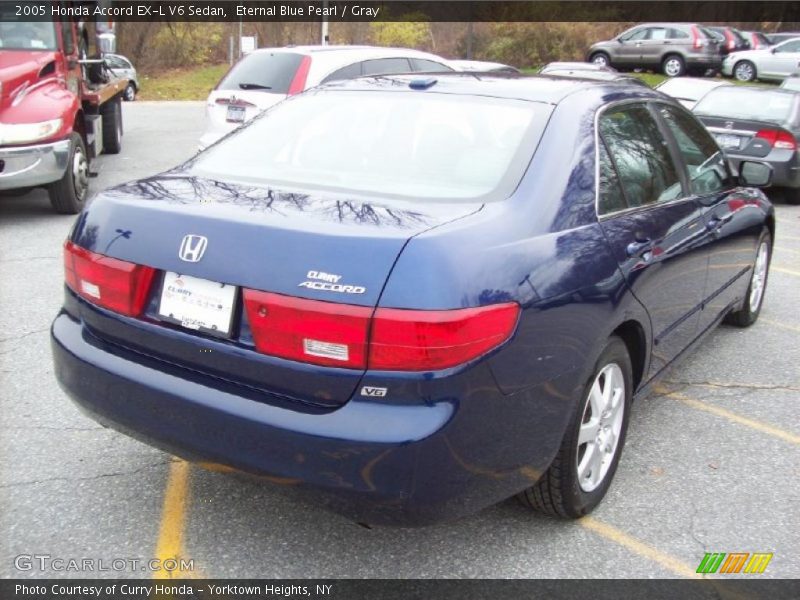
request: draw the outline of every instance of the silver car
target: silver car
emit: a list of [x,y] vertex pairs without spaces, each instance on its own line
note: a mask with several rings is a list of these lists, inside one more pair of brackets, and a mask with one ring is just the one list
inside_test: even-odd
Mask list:
[[107,53],[103,55],[107,67],[116,78],[128,80],[128,84],[125,89],[123,97],[127,101],[134,101],[140,87],[137,72],[130,60],[123,56],[116,54]]
[[723,61],[722,70],[723,75],[735,77],[739,81],[747,82],[757,80],[781,80],[800,69],[800,37],[777,44],[771,48],[730,53]]
[[604,66],[611,66],[618,69],[630,69],[639,68],[662,72],[669,77],[681,76],[689,72],[701,75],[707,71],[719,69],[721,62],[720,43],[710,32],[698,24],[684,23],[650,23],[636,26],[624,32],[612,40],[594,43],[587,52],[587,61]]

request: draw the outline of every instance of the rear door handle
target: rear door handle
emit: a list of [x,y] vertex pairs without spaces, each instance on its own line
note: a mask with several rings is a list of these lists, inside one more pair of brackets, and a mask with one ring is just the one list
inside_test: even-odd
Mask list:
[[652,240],[648,238],[637,239],[633,242],[629,243],[626,248],[626,252],[629,257],[641,257],[647,253],[652,251],[654,245]]

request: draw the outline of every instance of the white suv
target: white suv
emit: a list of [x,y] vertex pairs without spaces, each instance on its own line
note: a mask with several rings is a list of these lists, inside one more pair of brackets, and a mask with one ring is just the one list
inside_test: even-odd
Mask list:
[[207,147],[246,121],[289,96],[326,82],[368,76],[415,72],[442,72],[454,70],[444,58],[412,49],[359,46],[298,46],[260,49],[247,54],[234,65],[209,95],[206,106],[207,120],[206,131],[200,139],[200,149]]

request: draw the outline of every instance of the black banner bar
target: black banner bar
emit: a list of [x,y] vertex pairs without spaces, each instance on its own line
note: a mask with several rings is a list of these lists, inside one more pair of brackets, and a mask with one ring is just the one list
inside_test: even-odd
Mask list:
[[0,597],[4,600],[154,600],[257,600],[274,599],[343,600],[414,600],[525,600],[529,599],[598,600],[617,600],[621,598],[646,598],[650,600],[717,600],[727,598],[766,600],[796,600],[800,595],[800,582],[796,580],[771,580],[750,575],[732,579],[676,580],[198,580],[194,579],[182,580],[0,580]]
[[582,0],[506,1],[384,1],[332,0],[326,3],[320,0],[136,0],[111,0],[107,2],[55,2],[48,0],[4,0],[0,6],[0,21],[49,20],[62,15],[91,20],[110,18],[119,21],[158,21],[191,22],[195,21],[264,22],[274,21],[293,22],[321,21],[325,16],[330,21],[359,22],[394,21],[465,22],[627,22],[653,21],[694,22],[776,22],[787,23],[800,21],[800,2],[793,0],[766,1],[714,0],[698,2],[689,0],[657,1],[586,1]]

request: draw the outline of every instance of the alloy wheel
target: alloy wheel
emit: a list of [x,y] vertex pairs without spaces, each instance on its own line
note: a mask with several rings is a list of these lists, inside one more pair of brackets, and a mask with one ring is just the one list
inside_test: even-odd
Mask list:
[[746,82],[754,79],[755,75],[753,66],[748,62],[742,62],[736,66],[734,75],[737,80]]
[[751,279],[749,303],[751,312],[754,313],[758,310],[762,301],[766,283],[769,253],[769,249],[766,242],[762,242],[759,247]]
[[681,74],[682,70],[682,64],[680,60],[676,58],[672,58],[667,60],[664,66],[664,71],[667,76],[671,77],[675,77]]
[[611,466],[618,449],[621,430],[624,418],[625,402],[625,379],[621,368],[615,363],[611,363],[601,369],[594,380],[585,403],[578,436],[576,466],[578,479],[581,489],[586,492],[591,492],[601,485]]

